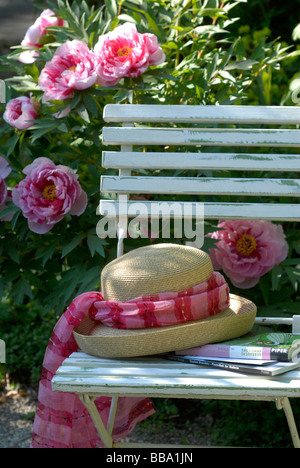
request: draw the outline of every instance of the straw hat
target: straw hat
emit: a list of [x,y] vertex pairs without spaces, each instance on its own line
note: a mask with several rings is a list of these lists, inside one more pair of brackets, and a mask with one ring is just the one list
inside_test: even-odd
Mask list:
[[[252,328],[256,314],[256,307],[251,301],[230,294],[230,307],[224,311],[205,319],[164,327],[137,329],[118,329],[106,326],[87,317],[78,326],[74,328],[73,335],[80,349],[89,354],[101,357],[110,358],[132,357],[150,355],[179,350],[210,343],[223,341],[244,335]],[[101,276],[101,284],[102,294],[105,300],[124,302],[145,295],[159,294],[165,292],[178,292],[192,287],[208,280],[213,272],[213,267],[209,256],[204,252],[196,248],[174,244],[158,244],[136,249],[110,262],[103,270]]]

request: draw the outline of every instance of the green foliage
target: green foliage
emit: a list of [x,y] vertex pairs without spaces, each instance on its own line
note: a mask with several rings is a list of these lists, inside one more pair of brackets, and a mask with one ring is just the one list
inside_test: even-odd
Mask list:
[[[207,401],[203,403],[203,410],[213,417],[214,423],[211,438],[214,445],[262,448],[293,448],[292,442],[285,415],[283,410],[279,411],[273,402],[237,401]],[[299,419],[300,411],[299,401],[293,400],[291,404],[296,421]]]
[[[246,0],[113,0],[97,2],[58,0],[57,3],[47,2],[47,6],[68,23],[63,27],[49,28],[49,35],[35,63],[26,66],[17,60],[21,47],[16,45],[9,54],[0,58],[0,71],[10,75],[6,80],[7,100],[22,95],[32,95],[41,103],[42,111],[32,127],[25,131],[17,131],[4,122],[0,127],[0,152],[9,162],[12,172],[7,181],[11,190],[24,176],[23,168],[39,157],[47,157],[57,164],[67,165],[78,173],[81,186],[88,193],[88,207],[81,217],[72,217],[68,215],[47,234],[39,235],[31,232],[20,210],[11,204],[0,216],[13,212],[12,222],[0,222],[0,308],[6,311],[1,299],[7,301],[31,319],[24,326],[28,342],[36,327],[49,338],[52,328],[52,319],[61,314],[73,298],[82,292],[99,289],[101,269],[116,255],[116,239],[99,239],[96,234],[96,225],[100,218],[97,214],[99,199],[99,179],[104,170],[101,166],[103,114],[103,107],[109,103],[151,103],[205,105],[210,104],[255,104],[280,105],[291,100],[290,81],[295,76],[299,52],[296,48],[280,41],[276,34],[273,38],[269,24],[263,24],[258,29],[238,20],[236,11],[246,11],[250,7]],[[151,67],[139,78],[124,78],[118,85],[105,88],[96,85],[84,91],[76,91],[73,98],[64,102],[55,101],[50,108],[42,102],[43,94],[38,85],[40,72],[53,55],[58,46],[72,39],[82,40],[92,49],[99,37],[126,21],[135,23],[140,33],[150,32],[156,35],[166,55],[166,63],[156,67]],[[290,315],[299,309],[299,231],[297,226],[284,226],[291,247],[288,259],[263,278],[258,286],[244,294],[257,302],[263,313],[279,314],[279,305]],[[35,363],[17,358],[10,363],[16,371],[26,364],[33,368]],[[19,329],[15,325],[9,333],[5,318],[5,336],[14,346],[15,334]],[[55,114],[70,105],[72,111],[67,117],[56,119]],[[142,244],[145,240],[129,241],[128,248]],[[34,347],[27,352],[35,356]],[[0,337],[3,324],[0,320]],[[45,3],[40,3],[41,9],[45,8]],[[0,106],[0,111],[4,112],[4,105]],[[214,225],[207,228],[215,231]],[[37,343],[35,336],[31,343]]]
[[39,381],[41,374],[45,350],[50,337],[49,330],[52,330],[58,317],[50,313],[42,313],[43,311],[33,303],[29,303],[25,306],[17,306],[13,303],[2,303],[1,307],[0,322],[0,330],[1,338],[6,342],[6,364],[0,365],[0,376],[1,374],[1,366],[9,372],[11,378],[16,378],[17,382],[22,384],[35,383]]

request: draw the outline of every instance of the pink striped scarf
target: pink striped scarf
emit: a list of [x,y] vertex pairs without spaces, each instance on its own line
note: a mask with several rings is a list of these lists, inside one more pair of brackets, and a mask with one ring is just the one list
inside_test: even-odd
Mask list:
[[108,301],[95,302],[90,311],[90,317],[95,320],[101,322],[107,326],[122,329],[131,329],[155,327],[163,327],[203,319],[215,314],[229,307],[229,293],[228,286],[223,276],[219,272],[214,272],[209,279],[209,280],[193,287],[177,293],[173,292],[161,293],[157,295],[139,297],[123,303],[122,302]]
[[[81,322],[88,314],[95,320],[99,320],[106,325],[118,328],[143,328],[151,326],[165,326],[204,318],[227,309],[229,305],[229,293],[228,286],[220,273],[214,273],[208,282],[178,293],[167,293],[139,298],[123,303],[118,303],[104,300],[101,293],[95,292],[84,293],[75,298],[56,324],[48,344],[45,355],[38,396],[38,404],[33,427],[32,448],[85,448],[104,447],[88,412],[76,394],[59,392],[53,392],[51,386],[52,379],[58,368],[69,355],[78,349],[77,345],[73,337],[73,328]],[[114,440],[120,440],[132,431],[137,423],[145,419],[154,413],[151,401],[147,398],[123,397],[118,399],[118,406],[113,433]],[[108,420],[111,397],[97,397],[95,403],[105,426]]]

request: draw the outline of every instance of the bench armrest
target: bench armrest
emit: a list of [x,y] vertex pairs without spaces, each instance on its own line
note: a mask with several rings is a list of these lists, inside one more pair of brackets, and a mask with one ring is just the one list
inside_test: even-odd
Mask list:
[[274,317],[276,318],[263,317],[259,317],[255,319],[255,323],[257,324],[264,325],[279,324],[290,325],[292,326],[292,333],[295,334],[299,334],[300,336],[300,315],[294,315],[293,318],[282,318]]

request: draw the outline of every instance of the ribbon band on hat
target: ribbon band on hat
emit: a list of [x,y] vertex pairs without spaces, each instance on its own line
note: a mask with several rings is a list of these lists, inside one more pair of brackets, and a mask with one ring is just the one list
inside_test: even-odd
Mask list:
[[104,325],[119,329],[134,329],[164,327],[203,319],[216,314],[227,309],[230,305],[229,288],[223,276],[219,272],[214,272],[208,280],[188,289],[178,292],[171,292],[148,296],[142,296],[125,302],[117,301],[96,301],[93,305],[89,312],[90,318],[96,321],[100,321]]

